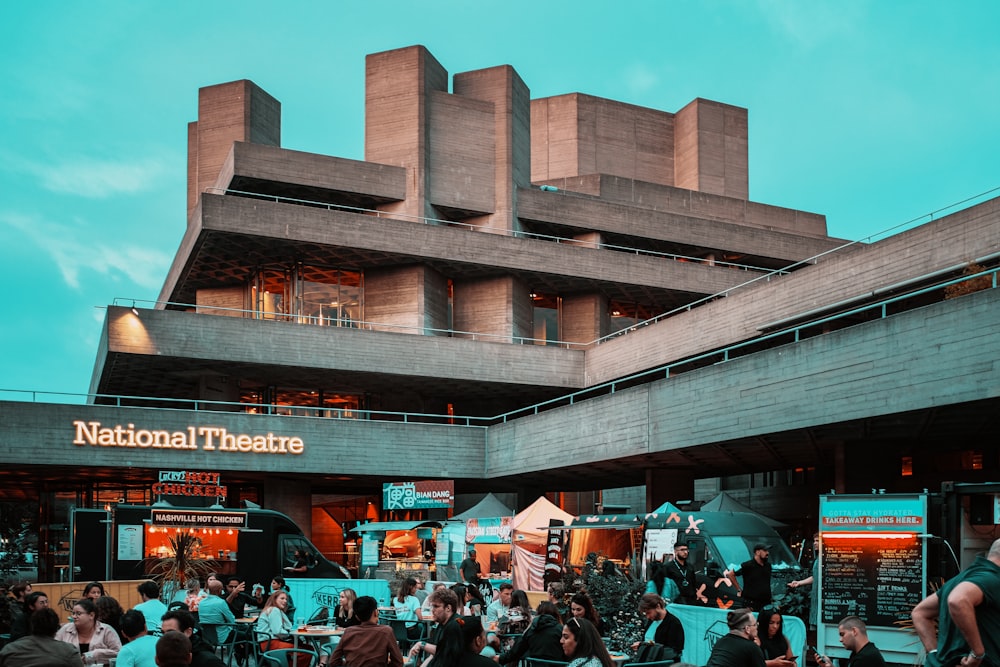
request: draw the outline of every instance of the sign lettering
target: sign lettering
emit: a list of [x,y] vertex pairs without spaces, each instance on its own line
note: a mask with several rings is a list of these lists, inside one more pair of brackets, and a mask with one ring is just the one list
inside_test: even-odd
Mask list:
[[189,426],[185,430],[175,431],[136,428],[135,424],[104,426],[98,421],[74,420],[75,433],[73,445],[84,446],[167,449],[215,451],[229,453],[244,453],[286,455],[302,455],[306,449],[301,437],[277,435],[271,432],[255,435],[229,432],[226,428],[214,426]]

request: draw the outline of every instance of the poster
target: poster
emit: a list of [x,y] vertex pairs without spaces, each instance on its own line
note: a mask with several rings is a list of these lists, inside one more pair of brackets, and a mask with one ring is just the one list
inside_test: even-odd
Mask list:
[[143,543],[144,535],[143,526],[139,525],[117,525],[117,560],[122,561],[137,561],[143,559]]

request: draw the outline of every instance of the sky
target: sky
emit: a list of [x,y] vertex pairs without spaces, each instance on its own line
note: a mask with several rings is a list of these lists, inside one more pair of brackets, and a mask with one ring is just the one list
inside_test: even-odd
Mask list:
[[90,382],[107,305],[118,299],[155,300],[186,226],[186,125],[196,119],[199,87],[249,78],[282,103],[282,147],[363,160],[365,55],[416,44],[424,44],[450,74],[507,64],[516,70],[535,98],[578,92],[672,112],[699,96],[749,109],[750,200],[827,215],[828,234],[849,240],[876,239],[1000,194],[1000,3],[993,0],[947,3],[918,0],[737,0],[608,2],[589,0],[314,1],[11,0],[0,4],[0,275],[9,307],[0,321],[0,400],[30,400],[34,391],[40,400],[82,402]]

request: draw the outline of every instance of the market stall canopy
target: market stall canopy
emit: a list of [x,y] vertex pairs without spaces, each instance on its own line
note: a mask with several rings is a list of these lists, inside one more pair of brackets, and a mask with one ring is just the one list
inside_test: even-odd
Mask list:
[[641,528],[644,524],[644,515],[628,514],[614,514],[610,515],[582,515],[574,519],[571,524],[564,526],[549,526],[548,531],[559,530],[596,529],[606,528],[613,529],[622,529]]
[[544,590],[543,579],[545,564],[545,554],[550,535],[548,528],[553,520],[568,524],[575,518],[542,496],[514,517],[512,527],[512,565],[513,583],[516,589],[539,591]]
[[703,505],[699,511],[704,512],[712,511],[735,512],[740,512],[754,515],[760,518],[767,524],[773,528],[778,528],[787,527],[787,524],[769,517],[753,510],[730,496],[726,492],[722,492],[714,498]]
[[508,507],[493,494],[489,492],[480,502],[464,512],[452,516],[449,520],[455,520],[464,521],[471,518],[511,517],[515,515],[514,510]]
[[351,532],[362,533],[369,533],[378,532],[383,533],[389,531],[405,531],[414,530],[418,528],[439,528],[443,525],[440,521],[425,520],[423,521],[401,521],[379,522],[370,522],[351,529]]

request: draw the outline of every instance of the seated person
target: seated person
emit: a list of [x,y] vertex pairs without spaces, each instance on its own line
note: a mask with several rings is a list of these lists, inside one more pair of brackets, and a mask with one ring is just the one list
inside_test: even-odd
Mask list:
[[328,663],[321,658],[321,665],[360,667],[402,667],[403,658],[391,626],[378,625],[378,603],[372,596],[361,596],[354,601],[354,613],[361,623],[346,628]]

